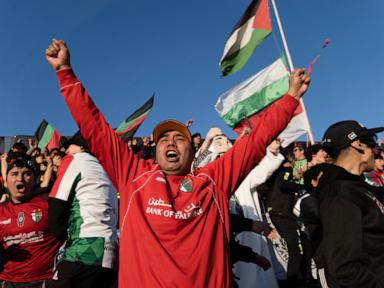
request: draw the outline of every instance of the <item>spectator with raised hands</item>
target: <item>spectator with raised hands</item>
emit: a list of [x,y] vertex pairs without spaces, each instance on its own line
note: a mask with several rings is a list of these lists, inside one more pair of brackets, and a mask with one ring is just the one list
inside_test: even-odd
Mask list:
[[28,145],[29,147],[26,153],[29,155],[31,155],[33,157],[36,155],[41,153],[41,149],[38,147],[38,143],[36,139],[30,138],[28,138]]
[[[236,231],[234,240],[239,242],[235,247],[234,254],[238,253],[236,249],[240,251],[245,247],[250,250],[245,254],[237,256],[238,261],[234,263],[233,271],[238,287],[254,287],[258,285],[261,287],[278,287],[277,279],[274,268],[269,269],[273,263],[271,251],[270,242],[266,239],[275,240],[280,237],[275,229],[268,224],[265,216],[263,206],[260,202],[257,190],[260,185],[266,182],[271,175],[279,168],[284,158],[279,152],[281,144],[280,140],[276,139],[268,146],[266,155],[258,164],[247,176],[233,195],[230,202],[231,219],[235,218],[241,225],[232,225],[232,229]],[[241,229],[235,226],[245,227]]]
[[297,69],[291,74],[289,92],[264,110],[249,135],[241,139],[219,159],[191,173],[191,166],[194,156],[191,134],[184,124],[175,120],[166,120],[159,123],[153,130],[153,136],[156,143],[156,162],[142,159],[132,153],[124,142],[107,123],[72,70],[67,45],[62,41],[54,39],[46,50],[46,59],[57,75],[63,96],[82,134],[89,144],[90,150],[98,159],[108,174],[112,182],[120,193],[120,252],[119,287],[230,287],[229,242],[230,235],[228,204],[229,197],[255,165],[264,157],[266,146],[284,129],[291,119],[302,95],[307,91],[310,80],[304,69]]

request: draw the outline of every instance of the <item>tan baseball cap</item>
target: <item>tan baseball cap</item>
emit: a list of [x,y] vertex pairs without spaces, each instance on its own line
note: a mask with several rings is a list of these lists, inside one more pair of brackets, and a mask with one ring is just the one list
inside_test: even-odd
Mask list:
[[182,133],[188,140],[190,142],[192,142],[192,139],[191,134],[187,126],[180,122],[176,120],[171,119],[167,119],[159,123],[153,130],[153,140],[156,144],[157,143],[161,135],[168,131],[178,131]]

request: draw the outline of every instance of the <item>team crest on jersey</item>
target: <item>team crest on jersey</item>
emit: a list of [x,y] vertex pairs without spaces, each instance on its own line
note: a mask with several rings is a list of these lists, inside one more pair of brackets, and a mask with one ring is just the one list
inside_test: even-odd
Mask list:
[[42,219],[43,214],[41,210],[42,209],[36,209],[38,210],[33,210],[32,214],[31,212],[32,220],[37,223],[40,222],[41,218]]
[[25,218],[24,213],[25,212],[20,212],[18,213],[17,222],[17,226],[19,227],[23,227],[24,225]]
[[185,178],[181,181],[180,188],[180,190],[184,192],[191,192],[192,190],[192,179],[188,177],[187,179],[187,177]]

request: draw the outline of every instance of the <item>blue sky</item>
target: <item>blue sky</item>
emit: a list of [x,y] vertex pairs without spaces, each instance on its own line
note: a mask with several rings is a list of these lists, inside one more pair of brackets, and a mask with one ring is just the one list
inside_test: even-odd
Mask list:
[[[140,0],[86,0],[49,1],[45,0],[27,1],[0,1],[0,30],[2,41],[0,48],[0,87],[2,124],[0,130],[1,136],[32,135],[43,118],[59,129],[62,135],[72,135],[77,129],[60,95],[55,75],[45,60],[44,52],[53,37],[65,40],[70,48],[73,68],[110,124],[115,127],[125,118],[145,102],[152,94],[156,93],[154,108],[136,135],[149,135],[155,124],[166,118],[174,118],[183,122],[191,118],[195,121],[190,131],[204,134],[213,126],[220,127],[233,138],[233,133],[224,124],[214,109],[214,105],[219,95],[273,62],[279,55],[282,48],[276,24],[274,20],[274,36],[270,36],[255,52],[245,67],[234,75],[221,79],[218,63],[221,57],[225,42],[231,30],[242,14],[249,2],[245,0],[144,1]],[[357,1],[336,0],[276,0],[295,67],[306,67],[317,53],[326,38],[331,38],[331,43],[323,53],[312,73],[312,84],[304,100],[315,138],[319,141],[328,125],[339,120],[356,119],[368,127],[383,126],[383,115],[384,68],[384,23],[382,19],[384,0]]]

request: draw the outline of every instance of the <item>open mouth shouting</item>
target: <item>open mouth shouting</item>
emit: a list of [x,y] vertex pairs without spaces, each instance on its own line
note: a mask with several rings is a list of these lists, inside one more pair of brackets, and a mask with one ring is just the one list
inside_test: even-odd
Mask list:
[[167,150],[166,153],[166,157],[167,161],[172,162],[177,162],[179,159],[179,155],[176,150],[171,149],[173,150]]
[[26,187],[24,183],[17,183],[16,185],[16,189],[19,193],[23,193],[24,192]]

